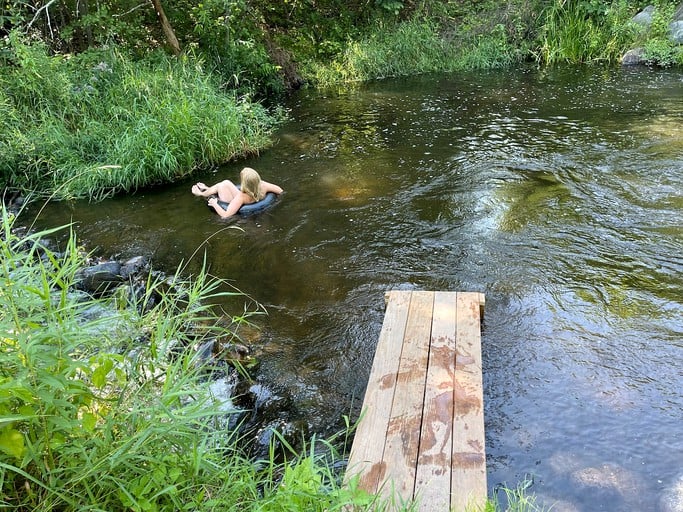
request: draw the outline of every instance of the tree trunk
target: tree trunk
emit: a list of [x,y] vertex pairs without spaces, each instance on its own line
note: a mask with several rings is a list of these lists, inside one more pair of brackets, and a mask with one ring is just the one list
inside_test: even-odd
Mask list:
[[[87,48],[93,47],[93,34],[92,27],[89,22],[86,26],[85,31],[86,38]],[[89,11],[89,7],[88,0],[81,0],[81,9],[80,18],[87,18]]]
[[175,55],[179,55],[181,51],[180,46],[173,29],[170,24],[161,4],[161,0],[151,0],[155,10],[159,18],[163,31],[168,43],[169,43],[174,54]]

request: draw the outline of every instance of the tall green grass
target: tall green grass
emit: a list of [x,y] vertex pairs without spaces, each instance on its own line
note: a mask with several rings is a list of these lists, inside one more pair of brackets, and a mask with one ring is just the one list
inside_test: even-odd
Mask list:
[[555,0],[545,11],[542,17],[542,25],[536,53],[536,60],[546,64],[568,63],[572,64],[598,62],[616,63],[630,47],[637,35],[638,29],[630,20],[635,13],[625,0],[615,0],[610,5],[580,0]]
[[222,90],[216,79],[202,69],[201,62],[190,57],[172,59],[160,53],[151,55],[142,61],[133,61],[115,49],[98,50],[68,58],[48,55],[40,43],[27,44],[12,34],[11,59],[1,68],[0,81],[0,186],[35,191],[38,195],[62,198],[86,197],[97,200],[119,192],[130,192],[149,185],[171,182],[189,174],[196,168],[210,166],[247,154],[256,153],[269,143],[269,136],[279,118],[258,104]]
[[474,69],[487,69],[508,65],[519,58],[508,42],[507,33],[502,25],[496,25],[491,31],[479,32],[469,27],[458,33],[459,37],[445,37],[444,33],[447,28],[435,20],[415,18],[395,25],[378,25],[371,35],[363,39],[349,42],[339,57],[331,62],[315,62],[307,64],[302,73],[310,82],[322,87],[344,82],[363,81],[380,78],[412,75],[433,72],[444,72]]

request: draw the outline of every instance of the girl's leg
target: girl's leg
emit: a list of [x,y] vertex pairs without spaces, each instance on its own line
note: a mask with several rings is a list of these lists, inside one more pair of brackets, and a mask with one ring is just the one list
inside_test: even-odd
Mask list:
[[239,191],[232,181],[229,180],[225,180],[211,187],[216,189],[216,193],[218,196],[219,200],[230,203],[229,202],[239,194]]
[[239,192],[236,186],[229,180],[225,180],[210,187],[208,187],[204,184],[200,182],[192,187],[192,193],[197,196],[204,197],[209,197],[215,195],[217,195],[220,200],[229,203]]

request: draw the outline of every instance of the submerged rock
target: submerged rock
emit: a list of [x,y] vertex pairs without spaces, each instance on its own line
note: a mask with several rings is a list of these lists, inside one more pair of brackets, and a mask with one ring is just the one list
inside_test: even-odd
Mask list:
[[101,295],[106,292],[110,291],[121,284],[124,280],[121,274],[121,266],[118,262],[110,261],[83,268],[76,273],[76,282],[78,287],[83,290],[94,295]]

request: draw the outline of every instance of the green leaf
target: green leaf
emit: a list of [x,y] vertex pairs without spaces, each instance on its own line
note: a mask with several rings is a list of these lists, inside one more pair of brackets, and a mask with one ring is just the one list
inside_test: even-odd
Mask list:
[[0,431],[0,449],[5,453],[18,459],[22,457],[25,451],[24,438],[22,433],[13,428],[5,428]]
[[107,377],[110,368],[107,368],[105,364],[97,366],[92,374],[92,381],[93,385],[99,389],[101,389],[106,385],[107,381]]
[[97,422],[97,418],[95,414],[87,412],[82,415],[82,428],[88,432],[93,432],[95,428]]

